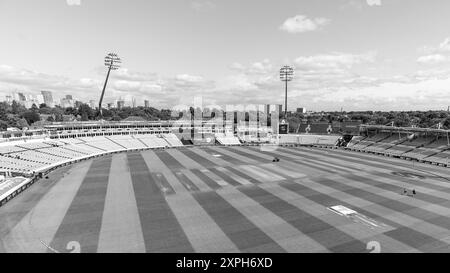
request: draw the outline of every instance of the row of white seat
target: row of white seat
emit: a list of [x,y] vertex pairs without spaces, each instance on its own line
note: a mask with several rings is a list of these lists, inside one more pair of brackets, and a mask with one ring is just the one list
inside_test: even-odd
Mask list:
[[156,135],[150,134],[141,135],[100,136],[52,140],[46,140],[38,142],[23,142],[12,145],[0,147],[0,170],[13,172],[30,173],[55,164],[98,154],[114,151],[119,151],[131,149],[159,148],[183,146],[182,142],[173,134]]
[[298,135],[290,134],[284,134],[279,136],[279,144],[288,144],[311,145],[318,145],[331,146],[335,146],[337,142],[341,136],[337,135],[316,135],[302,134]]
[[241,143],[238,138],[233,135],[220,134],[216,134],[215,137],[218,142],[223,145],[241,145]]
[[442,138],[437,139],[430,137],[421,137],[410,140],[405,137],[400,137],[396,135],[390,136],[376,135],[371,137],[365,137],[359,136],[352,139],[347,146],[349,148],[353,150],[389,155],[406,158],[437,163],[441,164],[448,165],[450,156],[450,147],[448,144],[446,139]]

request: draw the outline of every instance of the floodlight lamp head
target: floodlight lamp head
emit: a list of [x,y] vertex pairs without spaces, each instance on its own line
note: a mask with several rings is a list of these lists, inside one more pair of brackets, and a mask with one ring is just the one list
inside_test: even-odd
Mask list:
[[105,66],[109,67],[111,70],[115,70],[119,68],[121,63],[121,59],[118,57],[116,53],[109,53],[105,58],[105,63],[104,61]]
[[280,69],[280,77],[281,81],[291,81],[293,78],[294,71],[292,67],[288,66],[285,66]]

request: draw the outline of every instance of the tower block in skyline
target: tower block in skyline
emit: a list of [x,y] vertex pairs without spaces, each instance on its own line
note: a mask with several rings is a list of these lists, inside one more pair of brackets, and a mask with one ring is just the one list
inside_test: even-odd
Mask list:
[[121,60],[116,53],[109,53],[105,58],[105,66],[109,68],[107,74],[99,102],[99,117],[101,118],[103,117],[102,110],[102,103],[105,91],[109,77],[111,70],[116,70],[120,67],[121,61]]

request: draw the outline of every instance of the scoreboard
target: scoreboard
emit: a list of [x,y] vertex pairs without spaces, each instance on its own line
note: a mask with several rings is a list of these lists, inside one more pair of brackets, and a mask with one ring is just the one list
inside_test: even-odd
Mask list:
[[279,134],[288,134],[289,130],[289,124],[284,120],[283,119],[279,125]]

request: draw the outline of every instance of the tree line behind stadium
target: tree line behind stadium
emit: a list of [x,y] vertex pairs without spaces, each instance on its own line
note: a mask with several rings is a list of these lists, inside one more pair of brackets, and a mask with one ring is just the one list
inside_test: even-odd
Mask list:
[[[376,111],[320,112],[310,114],[296,113],[288,112],[287,117],[290,132],[296,132],[301,124],[320,122],[321,123],[359,121],[364,124],[383,125],[392,125],[398,127],[407,127],[430,128],[440,126],[441,129],[450,129],[450,115],[449,111],[439,110],[431,110],[429,111],[392,111],[388,112]],[[66,121],[85,121],[98,119],[97,110],[92,108],[87,104],[82,104],[77,107],[62,108],[58,106],[51,108],[44,104],[38,106],[34,105],[28,109],[14,101],[10,105],[5,102],[0,102],[0,131],[12,127],[20,129],[32,127],[39,127],[47,123]],[[103,110],[103,119],[109,121],[119,121],[134,117],[139,119],[152,121],[159,120],[175,120],[180,117],[173,116],[170,109],[158,109],[151,107],[140,107],[124,107],[120,109],[116,108]],[[214,118],[214,109],[203,109],[203,113],[210,118]],[[190,112],[200,111],[191,107]],[[249,118],[247,113],[245,119],[247,122]]]

